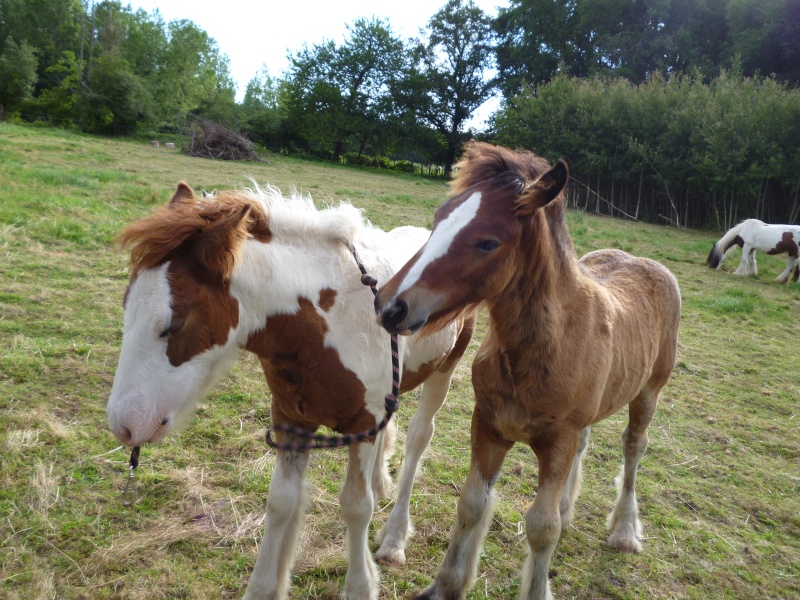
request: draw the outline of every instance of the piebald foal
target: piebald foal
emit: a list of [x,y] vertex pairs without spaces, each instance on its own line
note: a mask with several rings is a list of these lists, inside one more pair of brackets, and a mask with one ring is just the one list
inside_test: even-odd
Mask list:
[[519,598],[544,599],[551,597],[547,568],[561,533],[571,520],[580,485],[581,461],[591,426],[628,405],[629,423],[623,434],[624,464],[618,500],[607,522],[611,531],[607,544],[621,551],[639,552],[641,531],[634,487],[638,465],[647,445],[647,428],[653,416],[659,392],[668,381],[675,361],[681,297],[675,277],[660,264],[615,250],[595,251],[578,260],[566,227],[563,190],[568,180],[568,168],[562,160],[551,169],[544,159],[480,143],[469,144],[453,184],[454,195],[438,209],[429,241],[396,275],[382,286],[374,304],[385,329],[406,334],[441,326],[467,307],[486,302],[491,324],[471,369],[476,402],[471,425],[471,467],[458,504],[457,517],[447,553],[433,583],[418,597],[436,599],[463,599],[476,574],[480,547],[491,520],[492,490],[507,452],[516,441],[530,445],[539,462],[539,491],[525,517],[529,554],[522,575]]
[[[350,247],[354,248],[370,274],[384,281],[420,247],[429,232],[412,226],[384,232],[365,222],[360,211],[348,204],[318,211],[308,197],[283,198],[274,188],[252,192],[219,192],[201,198],[182,182],[168,206],[122,230],[121,243],[131,249],[131,275],[124,301],[124,329],[119,363],[107,409],[109,427],[121,442],[130,446],[159,441],[190,415],[207,390],[231,365],[243,348],[257,355],[272,393],[271,416],[273,422],[314,432],[321,424],[344,434],[369,430],[385,416],[384,397],[391,389],[392,373],[389,336],[373,321],[373,294],[364,284]],[[388,563],[404,563],[404,544],[409,530],[409,501],[417,465],[433,434],[433,418],[445,399],[455,367],[470,341],[476,317],[473,313],[432,335],[399,339],[401,393],[423,384],[419,407],[410,422],[397,502],[383,530],[378,558]],[[278,450],[268,495],[265,533],[245,597],[250,600],[286,597],[304,503],[304,477],[309,457],[305,450]],[[391,483],[386,465],[388,437],[383,431],[377,439],[350,445],[346,479],[339,495],[347,530],[348,564],[344,593],[346,598],[378,598],[378,571],[368,549],[367,531],[376,499],[387,497]],[[291,437],[278,433],[278,442]]]

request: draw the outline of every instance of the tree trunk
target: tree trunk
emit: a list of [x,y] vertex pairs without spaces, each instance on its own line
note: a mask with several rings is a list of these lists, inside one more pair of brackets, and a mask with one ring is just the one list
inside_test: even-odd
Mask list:
[[337,141],[334,143],[333,156],[333,161],[338,162],[340,158],[344,153],[344,141]]

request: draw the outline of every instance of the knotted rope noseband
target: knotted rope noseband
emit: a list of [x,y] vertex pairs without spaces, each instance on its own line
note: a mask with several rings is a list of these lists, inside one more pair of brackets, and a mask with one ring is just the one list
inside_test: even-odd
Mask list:
[[[392,334],[390,339],[392,370],[392,392],[385,396],[385,417],[373,427],[360,433],[329,436],[313,433],[301,428],[285,424],[277,424],[267,430],[266,435],[266,443],[271,447],[283,450],[303,451],[312,449],[339,448],[355,442],[360,442],[372,439],[387,426],[392,416],[398,410],[399,382],[400,376],[398,343],[396,334]],[[128,476],[122,496],[123,506],[131,506],[135,500],[135,493],[132,487],[134,472],[139,463],[140,447],[136,445],[131,451]],[[373,294],[377,295],[377,280],[368,274],[356,251],[355,247],[351,246],[350,250],[361,272],[361,282],[372,290]],[[279,443],[272,439],[272,431],[279,431],[290,434],[296,441]]]

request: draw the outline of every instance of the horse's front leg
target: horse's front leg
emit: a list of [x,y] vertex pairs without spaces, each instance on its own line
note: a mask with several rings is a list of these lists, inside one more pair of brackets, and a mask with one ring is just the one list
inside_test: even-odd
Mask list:
[[486,425],[486,419],[478,415],[479,411],[477,406],[473,413],[471,441],[472,449],[470,470],[459,498],[456,521],[452,530],[447,552],[432,584],[415,598],[419,600],[454,600],[463,598],[476,577],[480,551],[491,521],[493,509],[492,488],[498,476],[505,457],[512,444],[500,436]]
[[368,547],[368,530],[374,506],[373,494],[370,484],[379,444],[383,441],[377,439],[375,443],[365,442],[352,444],[349,448],[349,456],[346,479],[339,496],[342,513],[347,529],[348,570],[345,580],[344,599],[363,599],[374,600],[378,598],[379,574]]
[[[520,600],[550,600],[552,597],[548,575],[550,561],[562,531],[562,520],[560,508],[562,497],[575,461],[581,438],[581,432],[577,430],[563,429],[550,431],[531,443],[539,462],[539,487],[533,504],[525,516],[526,530],[529,552],[522,572],[519,596]],[[584,430],[588,438],[588,428]]]
[[402,566],[406,562],[405,545],[409,536],[413,531],[409,511],[412,489],[421,457],[427,448],[435,430],[434,417],[442,405],[448,392],[455,365],[451,371],[445,373],[435,372],[424,384],[418,409],[412,417],[408,429],[405,447],[405,456],[398,481],[395,504],[386,522],[377,537],[380,547],[376,554],[377,559],[382,563],[394,566]]
[[754,261],[754,256],[750,256],[753,254],[754,250],[752,246],[745,243],[742,248],[742,254],[739,266],[734,273],[734,275],[747,276],[751,268],[751,261]]
[[265,530],[254,570],[251,576],[244,596],[244,600],[273,600],[287,597],[292,565],[295,557],[295,547],[305,506],[305,494],[304,477],[308,462],[308,452],[278,450],[277,458],[268,492]]
[[375,504],[390,497],[392,490],[392,481],[389,471],[388,462],[394,453],[394,449],[396,440],[396,425],[395,420],[391,420],[384,429],[380,431],[376,439],[377,453],[374,467],[372,473],[372,489],[374,502]]

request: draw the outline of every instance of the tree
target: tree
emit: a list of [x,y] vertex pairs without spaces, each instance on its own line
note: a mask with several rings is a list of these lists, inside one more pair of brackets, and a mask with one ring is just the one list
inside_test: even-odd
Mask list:
[[37,77],[37,69],[38,63],[34,49],[25,42],[17,44],[12,37],[7,37],[5,43],[5,47],[0,57],[0,120],[4,119],[4,114],[19,107],[23,101],[28,99],[32,96]]
[[88,90],[84,99],[84,128],[90,131],[119,135],[131,133],[149,120],[152,100],[143,80],[132,72],[129,64],[120,53],[111,51],[104,53],[93,59],[88,80]]
[[662,33],[670,5],[670,0],[512,0],[509,7],[501,9],[494,24],[499,40],[497,48],[498,67],[505,97],[509,98],[518,93],[527,85],[534,86],[551,81],[558,74],[576,77],[586,77],[596,75],[624,76],[635,83],[644,82],[648,74],[663,67],[664,45],[665,39]]
[[337,47],[333,41],[327,40],[309,47],[305,46],[291,58],[285,98],[290,123],[312,144],[331,147],[333,158],[337,159],[345,152],[348,145],[354,145],[360,153],[386,139],[384,127],[395,109],[392,89],[405,67],[407,54],[404,42],[394,34],[388,22],[374,18],[370,20],[361,18],[348,27],[348,34],[343,44]]
[[728,0],[726,18],[730,32],[730,52],[741,57],[744,75],[753,75],[757,73],[764,75],[774,74],[777,79],[796,84],[800,83],[800,0]]
[[233,104],[234,87],[230,77],[228,60],[226,56],[220,54],[216,43],[207,33],[189,20],[178,20],[168,23],[168,45],[164,54],[163,62],[159,67],[153,91],[161,118],[165,121],[175,123],[189,112],[200,112],[204,106],[214,106],[218,102]]
[[50,67],[46,70],[47,76],[55,77],[60,84],[56,87],[45,88],[29,106],[39,114],[46,115],[50,121],[63,126],[68,126],[78,119],[78,109],[80,105],[81,90],[80,79],[81,75],[78,60],[74,53],[69,51],[64,51],[62,60],[55,65]]
[[429,20],[427,39],[418,41],[415,51],[416,65],[409,72],[398,93],[405,105],[411,107],[416,116],[429,124],[444,137],[446,144],[444,160],[446,174],[450,174],[458,150],[465,137],[464,124],[479,106],[490,97],[495,88],[495,82],[486,78],[486,72],[493,64],[493,52],[491,22],[484,12],[470,0],[450,0]]
[[81,29],[85,13],[81,0],[1,0],[0,5],[0,47],[10,36],[19,44],[25,43],[36,50],[37,64],[37,76],[34,95],[45,89],[58,84],[54,75],[47,73],[48,68],[57,64],[62,58],[64,51],[79,52]]
[[270,76],[267,67],[263,67],[248,84],[240,111],[240,128],[246,132],[249,138],[260,143],[266,147],[277,149],[283,145],[284,124],[286,119],[285,114],[279,103],[279,98],[282,82]]

